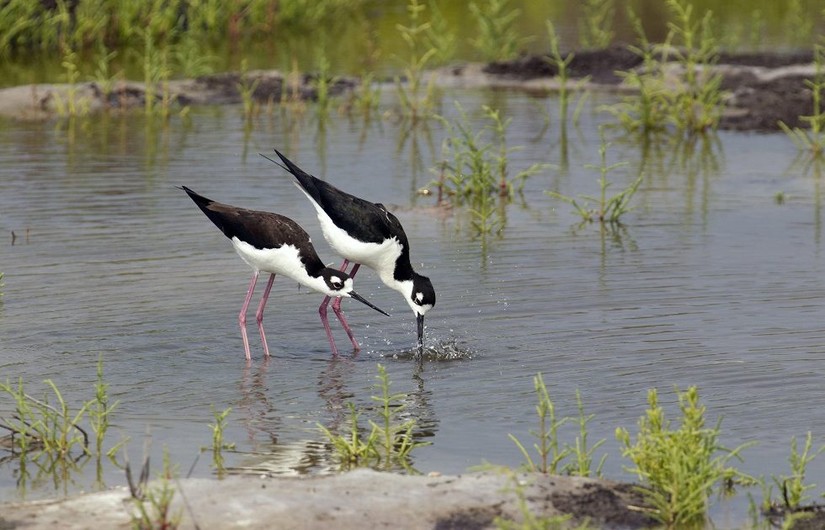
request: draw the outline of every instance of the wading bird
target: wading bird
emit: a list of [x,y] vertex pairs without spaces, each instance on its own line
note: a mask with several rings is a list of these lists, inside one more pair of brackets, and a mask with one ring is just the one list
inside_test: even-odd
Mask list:
[[[270,355],[262,323],[264,309],[276,275],[281,274],[294,280],[329,297],[335,297],[339,305],[342,297],[351,297],[385,315],[390,316],[353,291],[353,278],[345,272],[326,267],[318,256],[307,233],[294,220],[278,214],[241,208],[216,202],[201,195],[186,187],[181,187],[210,220],[230,239],[237,253],[254,271],[239,317],[239,322],[247,361],[252,359],[246,331],[246,314],[260,271],[267,272],[270,276],[256,313],[258,327],[266,357]],[[322,314],[322,319],[334,356],[338,353],[327,319]],[[352,331],[343,318],[341,322],[349,337],[354,342]]]
[[[268,157],[263,156],[292,174],[298,187],[309,199],[315,208],[325,238],[336,253],[345,258],[340,270],[345,272],[350,262],[354,264],[349,274],[353,278],[361,264],[374,269],[384,284],[401,293],[416,316],[419,354],[423,353],[424,315],[435,305],[436,295],[430,279],[414,271],[410,261],[410,251],[408,239],[399,220],[380,203],[373,203],[347,193],[305,172],[277,150],[275,150],[283,165]],[[324,319],[331,297],[327,296],[318,310]],[[340,308],[340,299],[333,302],[333,310],[345,326]],[[350,336],[356,349],[357,344]]]

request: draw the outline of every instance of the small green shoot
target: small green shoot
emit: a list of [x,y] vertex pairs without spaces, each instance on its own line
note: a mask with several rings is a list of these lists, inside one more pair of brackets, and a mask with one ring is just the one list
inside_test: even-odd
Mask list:
[[815,458],[825,450],[825,444],[812,452],[813,444],[812,435],[810,431],[806,435],[805,443],[800,453],[796,437],[791,438],[791,452],[789,458],[791,475],[772,476],[772,480],[782,494],[783,508],[796,509],[809,499],[805,492],[815,488],[816,484],[806,484],[805,479],[807,467]]
[[728,487],[735,482],[750,483],[754,481],[728,465],[731,459],[737,458],[744,445],[730,451],[719,444],[720,421],[712,429],[705,425],[706,406],[700,404],[697,387],[690,387],[685,392],[677,392],[682,424],[676,429],[672,428],[658,399],[658,392],[654,389],[648,392],[648,409],[638,424],[638,433],[634,442],[629,432],[623,428],[616,429],[616,437],[623,446],[623,455],[635,464],[627,470],[637,475],[644,485],[643,492],[647,502],[651,507],[650,514],[669,529],[694,528],[704,525],[711,494],[718,485]]
[[579,426],[579,435],[576,437],[574,445],[569,447],[568,452],[574,457],[572,463],[566,465],[564,469],[565,473],[570,475],[587,477],[594,476],[601,477],[604,463],[607,457],[607,453],[603,455],[595,469],[592,469],[593,455],[598,448],[605,443],[606,439],[601,439],[592,446],[588,447],[588,437],[587,424],[595,417],[594,413],[586,416],[580,392],[577,388],[576,393],[576,397],[578,412],[578,417],[574,419]]
[[814,47],[814,59],[815,71],[813,80],[805,80],[805,85],[810,89],[812,98],[812,115],[800,116],[801,120],[807,122],[810,126],[808,130],[797,127],[792,128],[780,120],[778,125],[794,143],[800,151],[808,151],[813,158],[818,158],[825,154],[825,111],[822,104],[822,96],[825,89],[825,46],[817,43]]
[[514,442],[524,457],[525,467],[528,471],[549,474],[557,474],[560,470],[560,464],[571,452],[570,447],[560,448],[558,432],[560,427],[566,422],[568,418],[556,419],[555,406],[550,397],[540,372],[533,379],[534,387],[538,400],[536,410],[539,420],[538,430],[529,433],[539,441],[533,446],[538,456],[538,462],[534,461],[527,449],[514,435],[508,434],[509,438]]
[[208,424],[212,432],[212,445],[213,465],[220,475],[225,470],[223,452],[225,450],[235,450],[235,443],[226,443],[224,440],[224,433],[227,422],[227,418],[233,408],[230,407],[219,413],[213,406],[212,411],[215,420],[215,424]]
[[473,1],[469,5],[470,12],[476,21],[478,29],[476,38],[469,41],[479,52],[483,61],[503,61],[511,59],[516,56],[526,44],[532,40],[530,37],[520,37],[514,26],[522,10],[515,8],[509,11],[508,0],[488,0],[483,4]]
[[507,201],[521,190],[527,178],[547,166],[537,163],[511,176],[509,168],[509,154],[520,148],[506,146],[506,132],[511,120],[502,118],[499,110],[486,106],[481,107],[489,123],[476,132],[464,109],[456,102],[459,119],[451,122],[440,116],[440,121],[445,125],[448,135],[442,146],[443,160],[437,169],[439,177],[434,183],[438,188],[439,203],[446,196],[452,198],[453,202],[460,205],[468,204],[476,233],[483,234],[501,231],[504,227],[504,217],[501,209],[497,208],[494,201],[495,195]]
[[[177,473],[176,467],[170,463],[168,450],[164,447],[163,460],[163,472],[157,484],[147,488],[148,472],[142,473],[143,487],[139,489],[136,496],[134,488],[132,500],[136,510],[131,514],[131,522],[133,530],[174,530],[180,525],[182,510],[173,511],[171,507],[176,491],[172,485]],[[148,465],[144,470],[148,469]]]
[[435,88],[432,78],[425,82],[425,70],[438,51],[433,42],[431,35],[432,28],[431,23],[423,20],[423,14],[427,6],[416,0],[409,0],[407,7],[409,18],[409,25],[397,24],[397,29],[408,48],[409,56],[403,61],[405,82],[399,77],[395,78],[396,90],[401,108],[401,115],[409,120],[412,125],[417,124],[419,120],[428,118],[432,113],[436,103]]
[[579,42],[586,49],[605,49],[612,43],[614,36],[613,26],[615,17],[615,0],[584,0],[581,7],[583,12],[579,24]]
[[361,433],[363,429],[359,423],[362,413],[351,403],[346,404],[350,410],[350,432],[348,436],[336,434],[320,424],[318,427],[332,445],[342,470],[356,467],[372,467],[377,469],[390,470],[399,467],[408,471],[414,471],[411,465],[411,452],[418,447],[429,445],[429,442],[415,441],[414,432],[417,422],[413,419],[401,421],[405,407],[406,393],[390,393],[391,382],[385,368],[379,364],[375,388],[381,393],[377,396],[372,396],[372,400],[377,403],[377,420],[369,420],[369,433],[365,438]]
[[[559,199],[572,205],[584,222],[596,222],[614,224],[619,224],[622,217],[632,209],[629,204],[642,181],[643,176],[639,175],[629,186],[612,196],[608,197],[607,191],[611,184],[607,178],[608,174],[618,168],[625,166],[627,162],[619,162],[612,164],[607,164],[606,154],[610,144],[606,142],[602,133],[601,144],[599,149],[600,157],[600,162],[599,166],[589,164],[584,167],[598,170],[600,174],[599,182],[600,192],[599,198],[587,195],[583,195],[578,199],[553,191],[545,191],[547,195]],[[591,207],[590,203],[595,203],[597,207]]]

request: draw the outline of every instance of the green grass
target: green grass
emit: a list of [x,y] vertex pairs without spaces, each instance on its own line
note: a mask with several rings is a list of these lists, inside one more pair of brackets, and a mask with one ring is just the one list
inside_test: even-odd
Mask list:
[[487,61],[504,61],[514,58],[532,38],[519,35],[515,28],[515,24],[522,13],[519,8],[509,8],[509,0],[487,0],[483,2],[469,2],[469,10],[477,25],[476,37],[471,39],[471,44],[479,53],[482,60]]
[[807,130],[797,127],[792,128],[780,120],[779,125],[786,134],[794,143],[800,151],[809,153],[814,158],[822,157],[825,152],[825,110],[822,103],[822,97],[825,90],[825,46],[817,43],[814,47],[814,59],[815,71],[813,79],[805,80],[804,84],[810,90],[812,98],[812,114],[799,118],[810,126]]
[[[668,32],[663,44],[654,44],[647,40],[640,19],[630,12],[629,17],[639,37],[639,44],[629,48],[642,58],[643,67],[620,73],[627,85],[636,89],[637,94],[625,97],[620,103],[604,107],[626,131],[646,134],[654,132],[667,133],[676,137],[691,137],[716,129],[721,118],[724,94],[721,88],[722,76],[709,69],[718,61],[718,43],[712,31],[713,11],[707,10],[702,18],[697,17],[693,4],[688,0],[665,0],[674,19],[668,23]],[[672,61],[680,66],[680,75],[674,79],[667,65]]]
[[623,447],[622,454],[634,464],[626,470],[637,475],[644,486],[643,493],[650,507],[649,513],[667,529],[704,528],[712,493],[737,482],[752,484],[756,482],[729,465],[731,460],[740,458],[739,454],[745,445],[730,451],[719,443],[721,419],[714,427],[706,427],[706,407],[700,404],[697,387],[691,387],[682,392],[677,393],[682,422],[675,429],[661,406],[655,389],[648,391],[648,409],[639,421],[635,441],[627,429],[618,428],[615,435]]
[[599,170],[600,177],[598,181],[600,190],[599,196],[582,195],[578,199],[553,191],[545,191],[547,195],[559,199],[572,205],[585,223],[596,222],[615,225],[620,223],[622,217],[632,209],[629,204],[642,181],[644,175],[639,175],[630,185],[612,196],[608,196],[608,188],[612,185],[608,180],[608,174],[617,169],[626,166],[627,162],[619,162],[611,164],[607,164],[607,151],[610,145],[604,138],[603,131],[600,131],[601,137],[601,142],[599,150],[600,156],[600,162],[599,166],[587,164],[586,168]]
[[472,226],[477,234],[499,233],[505,227],[505,219],[502,210],[496,202],[507,201],[520,192],[526,179],[542,170],[547,165],[537,163],[515,173],[511,173],[510,154],[522,148],[508,146],[506,136],[511,120],[503,118],[500,111],[485,105],[482,109],[486,124],[479,128],[474,124],[461,106],[456,102],[458,119],[450,121],[443,117],[437,117],[445,127],[447,135],[442,145],[442,160],[435,170],[439,178],[433,183],[437,188],[439,203],[448,199],[458,206],[467,206],[472,218]]
[[[379,364],[375,388],[380,394],[370,398],[376,405],[368,422],[369,428],[365,427],[360,420],[367,413],[356,408],[352,402],[347,404],[350,411],[349,432],[345,434],[338,434],[319,424],[318,427],[331,445],[342,470],[360,467],[368,467],[384,470],[403,469],[409,472],[415,472],[411,460],[412,451],[430,443],[416,441],[414,435],[416,424],[415,419],[404,419],[406,406],[406,393],[390,393],[391,382],[384,367]],[[368,430],[368,435],[363,433]]]

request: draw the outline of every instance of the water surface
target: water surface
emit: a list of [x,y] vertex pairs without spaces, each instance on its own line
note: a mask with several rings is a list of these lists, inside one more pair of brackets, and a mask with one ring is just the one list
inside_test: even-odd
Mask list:
[[[812,431],[818,446],[823,440],[822,380],[825,375],[825,282],[822,233],[822,176],[795,162],[795,147],[781,134],[720,133],[715,143],[688,148],[666,145],[645,151],[635,142],[614,141],[609,160],[629,163],[611,176],[613,192],[625,187],[642,168],[645,178],[621,229],[601,230],[598,224],[581,226],[571,207],[542,193],[550,188],[569,195],[598,193],[597,173],[584,165],[598,163],[599,99],[570,131],[565,153],[555,119],[545,131],[544,109],[555,113],[556,101],[515,94],[456,92],[445,95],[444,111],[453,114],[451,100],[458,97],[467,110],[495,103],[513,120],[507,140],[523,149],[512,153],[511,169],[538,162],[556,164],[528,180],[522,197],[506,208],[507,225],[501,236],[474,237],[466,212],[434,208],[434,199],[414,193],[432,180],[444,132],[438,124],[406,136],[393,122],[275,113],[246,126],[237,107],[194,109],[189,119],[172,118],[167,125],[139,117],[97,117],[84,122],[8,123],[0,131],[0,270],[6,274],[0,306],[0,379],[23,380],[33,394],[42,395],[51,378],[74,404],[92,397],[96,362],[101,354],[111,394],[119,401],[110,443],[127,436],[130,459],[138,461],[148,428],[156,467],[164,446],[185,473],[211,439],[212,409],[232,408],[225,436],[240,452],[227,455],[230,467],[284,474],[321,473],[335,468],[316,425],[344,426],[348,401],[370,406],[377,363],[385,364],[396,391],[407,392],[407,416],[416,418],[430,446],[414,452],[414,467],[423,472],[460,473],[484,461],[515,466],[522,460],[508,433],[531,445],[528,432],[536,426],[532,377],[541,372],[560,415],[576,415],[576,389],[591,414],[590,441],[606,438],[606,476],[631,481],[613,434],[618,425],[634,430],[649,388],[656,388],[675,418],[673,387],[698,386],[711,423],[722,416],[723,442],[730,447],[754,441],[739,468],[752,475],[785,474],[790,438]],[[249,332],[254,362],[246,365],[236,319],[251,272],[234,253],[229,242],[175,185],[186,185],[215,200],[291,216],[309,231],[324,261],[339,263],[322,238],[312,207],[282,171],[256,154],[277,147],[308,171],[356,194],[391,206],[408,231],[414,266],[433,280],[439,303],[427,316],[427,344],[447,344],[463,353],[461,360],[416,362],[403,355],[415,344],[415,321],[406,303],[366,269],[357,274],[356,290],[393,315],[388,319],[350,300],[343,304],[363,351],[333,359],[316,311],[322,297],[277,277],[264,320],[273,357],[265,363],[251,314]],[[27,499],[92,487],[92,464],[67,485],[44,479],[26,489]],[[19,499],[15,460],[0,463],[0,500]],[[194,465],[193,476],[212,476],[207,453]],[[825,476],[824,459],[809,467],[811,483]],[[106,484],[123,484],[122,471],[106,467]],[[346,352],[347,338],[333,322],[339,348]],[[573,425],[563,428],[563,442],[574,443]],[[11,411],[10,399],[0,396],[0,413]],[[743,518],[745,501],[740,497],[733,518]],[[785,204],[775,203],[776,192],[785,192]]]

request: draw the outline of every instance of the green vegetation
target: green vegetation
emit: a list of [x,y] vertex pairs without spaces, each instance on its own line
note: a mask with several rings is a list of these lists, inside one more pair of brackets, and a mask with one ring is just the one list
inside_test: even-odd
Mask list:
[[[807,484],[805,480],[807,467],[815,458],[825,450],[825,444],[812,452],[813,444],[812,435],[810,431],[806,435],[805,444],[800,453],[796,437],[791,438],[791,452],[789,458],[791,475],[772,476],[773,482],[782,494],[781,508],[793,510],[798,508],[809,499],[805,492],[815,488],[816,484]],[[770,491],[766,498],[768,502],[766,508],[770,508],[771,500]]]
[[[629,204],[642,181],[643,175],[639,175],[629,186],[612,196],[608,197],[607,190],[611,184],[607,178],[608,173],[627,164],[626,162],[619,162],[612,164],[607,164],[607,150],[610,144],[606,142],[602,131],[600,150],[600,166],[586,165],[585,167],[598,170],[600,174],[599,182],[600,192],[599,198],[587,195],[582,196],[578,199],[552,191],[544,192],[549,196],[563,200],[573,206],[584,222],[595,222],[615,224],[620,223],[621,217],[632,209]],[[590,207],[590,203],[596,203],[596,208]]]
[[400,393],[390,394],[391,383],[384,367],[379,363],[376,388],[381,394],[371,398],[377,405],[375,411],[375,420],[369,419],[369,435],[363,436],[364,427],[360,425],[360,417],[365,413],[357,409],[351,402],[347,405],[350,410],[350,432],[346,435],[336,434],[320,424],[317,426],[331,444],[342,470],[357,467],[372,467],[378,469],[388,470],[400,468],[414,473],[411,463],[411,452],[418,447],[429,445],[429,442],[420,442],[415,440],[414,433],[416,426],[415,419],[400,420],[404,415],[406,394]]
[[578,27],[579,31],[579,44],[586,49],[603,49],[608,47],[612,43],[615,33],[613,29],[615,17],[615,0],[584,0],[581,5],[583,13],[583,17],[579,21]]
[[[675,19],[668,24],[669,31],[663,44],[652,45],[645,36],[640,19],[630,13],[631,21],[639,36],[640,45],[629,47],[643,59],[643,68],[620,73],[628,85],[637,89],[638,93],[624,98],[622,102],[606,108],[626,131],[639,133],[668,132],[678,137],[689,137],[715,129],[721,117],[722,102],[721,75],[710,70],[718,58],[718,46],[711,30],[712,11],[707,11],[702,19],[697,19],[692,4],[686,0],[665,0]],[[674,76],[669,64],[671,60],[679,65],[678,75]]]
[[[559,38],[554,25],[551,21],[547,21],[547,28],[550,44],[550,54],[547,61],[556,68],[556,78],[559,83],[559,108],[560,122],[563,129],[566,125],[568,120],[568,111],[570,100],[569,76],[568,67],[574,58],[574,53],[569,53],[563,56],[560,50]],[[588,96],[588,92],[581,92],[573,116],[573,123],[577,124],[582,107]],[[589,77],[585,77],[577,82],[578,85],[583,85],[589,81]]]
[[477,37],[471,40],[471,44],[477,49],[483,61],[504,61],[514,58],[531,39],[530,37],[521,37],[515,29],[514,24],[521,13],[520,8],[509,9],[508,0],[487,0],[483,5],[473,1],[469,5],[469,9],[478,26]]
[[800,151],[808,151],[814,159],[820,157],[825,153],[825,111],[822,104],[822,97],[825,90],[825,46],[817,43],[814,47],[814,57],[815,71],[814,78],[810,80],[805,80],[805,85],[810,89],[813,103],[812,114],[799,118],[810,125],[808,130],[797,127],[791,128],[780,120],[779,125],[782,129],[794,142]]
[[538,431],[530,431],[531,435],[539,440],[533,445],[538,457],[538,462],[534,461],[525,447],[513,434],[507,435],[517,446],[525,459],[525,466],[528,471],[549,474],[557,474],[560,470],[560,465],[570,452],[569,448],[560,448],[558,432],[560,427],[566,422],[567,418],[557,420],[555,406],[550,397],[541,373],[533,378],[534,387],[538,400],[536,410],[539,421]]
[[235,450],[235,443],[226,443],[224,440],[224,431],[226,427],[227,418],[232,409],[230,407],[219,413],[213,406],[212,411],[216,423],[208,425],[212,431],[212,445],[211,449],[213,457],[213,464],[219,475],[225,471],[224,463],[223,450]]
[[438,179],[434,183],[438,190],[439,203],[447,196],[457,205],[468,205],[473,218],[472,225],[478,234],[487,234],[501,231],[504,227],[504,217],[495,203],[496,196],[507,201],[521,190],[527,178],[543,169],[545,165],[537,163],[511,176],[509,168],[509,154],[521,148],[507,146],[506,132],[511,120],[502,118],[500,111],[487,106],[481,108],[488,123],[476,132],[463,108],[456,102],[459,118],[452,122],[443,117],[438,118],[447,128],[447,136],[442,145],[442,161],[438,168]]
[[[529,452],[516,436],[508,434],[509,438],[515,443],[525,460],[524,468],[528,471],[549,474],[562,474],[587,477],[594,476],[600,477],[602,468],[607,455],[602,456],[596,469],[592,469],[593,454],[605,442],[604,438],[590,447],[587,441],[588,436],[587,425],[595,415],[585,415],[580,392],[576,391],[578,416],[574,418],[567,417],[558,420],[554,406],[540,372],[533,378],[535,392],[538,399],[536,410],[539,421],[538,429],[529,433],[539,441],[533,445],[539,461],[534,461]],[[575,422],[580,428],[573,444],[560,445],[559,429],[567,422]],[[566,458],[573,456],[572,462],[565,463]]]
[[150,487],[148,485],[149,474],[148,469],[148,457],[144,462],[139,484],[135,485],[131,480],[131,474],[127,472],[134,510],[130,515],[132,528],[136,530],[175,530],[180,524],[183,510],[174,511],[170,508],[176,492],[172,484],[177,474],[176,467],[170,463],[168,451],[164,448],[163,461],[163,470],[158,483]]
[[658,400],[658,392],[654,389],[648,392],[648,410],[639,421],[635,442],[625,428],[616,429],[616,437],[624,447],[623,455],[631,460],[635,466],[628,470],[637,475],[645,487],[643,491],[650,508],[650,514],[658,520],[667,528],[703,528],[711,494],[717,486],[728,487],[735,482],[754,484],[754,480],[742,474],[728,464],[731,459],[739,457],[739,453],[745,445],[730,451],[719,444],[720,420],[713,429],[705,426],[706,406],[700,405],[698,390],[694,386],[685,391],[677,393],[682,418],[680,427],[673,429]]
[[401,108],[401,115],[406,118],[414,125],[421,119],[429,118],[436,104],[435,88],[432,79],[425,81],[425,72],[430,62],[438,53],[437,44],[443,44],[442,40],[434,38],[431,23],[424,20],[424,12],[427,6],[416,0],[410,0],[407,8],[409,20],[409,25],[398,24],[396,28],[409,49],[406,59],[400,59],[403,65],[404,81],[399,77],[395,78],[396,90]]

